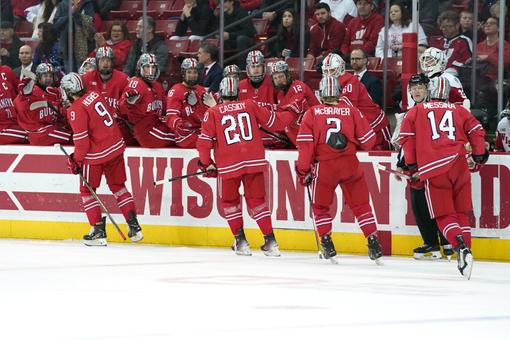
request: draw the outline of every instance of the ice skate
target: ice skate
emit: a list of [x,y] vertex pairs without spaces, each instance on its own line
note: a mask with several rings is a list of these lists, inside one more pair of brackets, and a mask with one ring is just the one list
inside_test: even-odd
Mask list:
[[138,222],[136,215],[131,211],[128,213],[130,218],[127,222],[128,226],[128,237],[130,237],[133,243],[134,242],[138,242],[142,240],[143,238],[142,230]]
[[446,257],[448,261],[450,261],[452,256],[453,256],[454,252],[452,245],[448,244],[444,245],[443,246],[443,253],[445,257]]
[[235,235],[234,245],[233,243],[232,250],[238,255],[247,256],[251,256],[252,254],[249,245],[248,241],[246,239],[243,229],[240,229],[238,235]]
[[375,261],[377,265],[381,265],[383,264],[380,258],[382,257],[382,252],[380,244],[375,233],[373,234],[372,234],[367,237],[368,245],[368,254],[370,258],[370,259]]
[[106,221],[106,217],[103,217],[101,222],[96,223],[90,230],[88,234],[84,235],[83,240],[84,244],[88,246],[107,246],[106,234],[105,227]]
[[278,244],[273,233],[271,233],[267,235],[264,235],[264,238],[265,242],[263,246],[261,246],[261,249],[266,256],[277,257],[281,256],[281,253],[280,253]]
[[331,263],[336,264],[338,263],[338,259],[336,257],[337,254],[335,249],[334,244],[331,238],[331,234],[326,234],[322,236],[321,237],[321,243],[323,250],[323,251],[322,255],[324,259],[328,259]]
[[413,250],[413,257],[418,260],[437,260],[441,259],[441,255],[440,248],[439,246],[434,246],[426,244],[423,245],[419,247],[418,247]]
[[456,236],[459,242],[459,246],[456,250],[457,254],[458,269],[463,276],[468,280],[470,279],[473,266],[473,257],[471,252],[469,248],[465,245],[463,237],[460,235]]

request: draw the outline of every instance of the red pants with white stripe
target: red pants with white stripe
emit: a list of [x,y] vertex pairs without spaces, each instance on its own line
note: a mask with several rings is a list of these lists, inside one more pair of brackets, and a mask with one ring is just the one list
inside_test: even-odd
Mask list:
[[28,131],[28,140],[31,145],[44,146],[50,146],[56,144],[62,144],[67,145],[72,144],[71,135],[72,137],[72,132],[64,128],[55,125],[51,125],[37,131]]
[[382,151],[385,150],[392,150],[393,148],[391,142],[391,135],[389,127],[389,125],[388,125],[376,132],[375,131],[376,138],[376,142],[374,147],[372,150]]
[[273,232],[271,217],[265,198],[265,185],[264,174],[261,172],[252,174],[245,174],[239,177],[224,179],[218,178],[221,196],[221,206],[227,219],[228,223],[233,235],[237,235],[239,231],[243,226],[243,221],[241,205],[241,198],[239,192],[240,185],[243,184],[244,194],[249,214],[257,223],[264,236]]
[[344,200],[350,208],[355,216],[362,231],[366,237],[378,231],[369,201],[369,193],[362,169],[356,155],[347,155],[336,159],[317,162],[315,168],[316,176],[311,186],[312,194],[312,207],[317,228],[320,236],[330,233],[332,229],[332,221],[330,213],[330,207],[333,202],[336,187],[340,185],[343,195]]
[[458,246],[457,235],[463,235],[468,247],[471,242],[471,230],[469,216],[472,211],[471,177],[465,157],[459,157],[446,172],[425,181],[425,194],[429,210],[431,217],[436,219],[439,228],[447,240],[452,244],[454,248]]
[[0,128],[0,145],[15,144],[24,144],[28,142],[27,132],[16,125],[13,125],[8,127]]
[[[103,173],[105,175],[107,183],[116,200],[119,207],[127,222],[129,219],[129,212],[132,211],[136,216],[136,210],[132,196],[127,190],[125,186],[126,174],[123,154],[105,163],[96,165],[84,164],[82,167],[82,174],[94,191],[99,187]],[[83,203],[84,209],[90,224],[93,225],[101,221],[101,207],[91,194],[86,186],[80,181],[80,191]]]
[[150,148],[161,148],[173,146],[175,145],[175,136],[173,132],[171,132],[167,125],[161,122],[155,117],[153,117],[157,119],[150,119],[147,121],[142,121],[134,126],[134,136],[140,145],[140,146]]

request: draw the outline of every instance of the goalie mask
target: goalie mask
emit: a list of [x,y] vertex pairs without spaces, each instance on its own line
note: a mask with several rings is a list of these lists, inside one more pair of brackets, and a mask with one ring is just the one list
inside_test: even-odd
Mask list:
[[44,89],[49,86],[53,86],[55,82],[55,76],[54,69],[52,65],[48,63],[42,63],[37,66],[37,67],[35,71],[36,77],[36,81],[37,85]]
[[155,54],[145,53],[140,56],[137,65],[137,69],[140,76],[143,79],[147,82],[152,82],[158,78],[160,74],[158,63],[157,65]]
[[340,85],[337,77],[331,76],[324,76],[321,80],[319,86],[320,96],[322,101],[338,100],[340,93]]
[[444,77],[433,77],[428,84],[429,96],[432,99],[446,101],[448,100],[451,88],[448,80]]
[[105,76],[111,75],[113,71],[114,57],[114,53],[112,48],[106,46],[106,47],[99,47],[96,53],[96,64],[99,71],[102,75],[107,75]]
[[181,72],[183,80],[183,81],[188,87],[192,87],[198,83],[198,61],[194,58],[187,58],[185,59],[184,59],[181,65]]
[[233,77],[239,79],[240,79],[241,71],[239,67],[237,65],[233,64],[225,67],[223,71],[223,77]]
[[446,69],[447,60],[445,52],[435,47],[431,47],[424,51],[420,58],[420,67],[425,74],[430,77],[437,73],[441,73]]
[[235,99],[238,97],[239,89],[238,90],[239,83],[238,79],[237,79],[233,77],[227,77],[223,78],[220,84],[219,91],[221,98]]
[[345,62],[339,55],[334,53],[329,53],[324,59],[322,65],[322,72],[323,76],[327,76],[338,77],[345,73]]
[[61,80],[60,87],[65,97],[71,101],[72,101],[73,96],[80,96],[85,92],[85,88],[82,77],[77,73],[72,72],[64,76]]
[[246,60],[246,67],[247,75],[250,80],[255,83],[259,83],[263,81],[265,76],[266,68],[263,55],[261,51],[257,50],[253,50],[248,53]]
[[278,61],[273,63],[271,69],[271,79],[274,87],[278,89],[286,92],[292,82],[290,71],[288,64],[284,61]]
[[78,72],[81,76],[82,75],[90,71],[97,69],[96,59],[91,57],[88,57],[82,64]]

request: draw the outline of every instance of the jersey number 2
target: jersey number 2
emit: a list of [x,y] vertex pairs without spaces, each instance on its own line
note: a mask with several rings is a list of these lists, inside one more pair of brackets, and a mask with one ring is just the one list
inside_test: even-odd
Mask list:
[[[328,141],[332,133],[336,133],[340,132],[341,128],[341,120],[337,118],[327,118],[326,121],[327,124],[329,128],[328,129],[326,133],[326,138],[325,143],[328,143]],[[333,124],[335,125],[333,127],[329,127],[332,123]]]
[[455,128],[453,118],[453,113],[450,109],[444,112],[444,113],[439,123],[439,126],[437,126],[434,111],[429,111],[427,114],[429,121],[432,133],[432,140],[436,140],[440,138],[440,133],[439,135],[438,130],[447,133],[447,137],[452,140],[455,140]]
[[104,117],[103,122],[107,127],[109,127],[113,125],[113,121],[112,117],[104,105],[100,102],[96,102],[95,106],[94,107],[99,116]]
[[249,141],[253,139],[250,117],[247,112],[242,112],[235,116],[230,115],[226,115],[221,118],[221,122],[222,126],[228,125],[224,129],[225,138],[227,145],[241,142],[241,138],[245,141]]

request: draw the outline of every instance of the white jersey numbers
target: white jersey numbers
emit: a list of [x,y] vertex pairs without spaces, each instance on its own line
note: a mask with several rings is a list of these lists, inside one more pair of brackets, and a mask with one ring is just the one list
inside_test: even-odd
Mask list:
[[226,115],[221,118],[221,123],[224,128],[224,132],[225,138],[227,145],[241,142],[241,139],[245,141],[249,141],[253,139],[250,116],[247,112],[241,112],[236,116]]
[[329,127],[326,134],[326,138],[325,143],[328,143],[329,137],[330,139],[331,134],[340,132],[341,128],[341,120],[338,118],[328,118],[327,117],[326,122],[328,126],[333,125],[333,127]]
[[100,102],[96,102],[96,103],[94,106],[95,109],[99,116],[104,117],[103,123],[108,127],[112,126],[113,124],[113,119],[112,117],[105,106]]
[[427,114],[429,121],[432,133],[431,140],[435,140],[440,138],[440,133],[439,135],[438,130],[447,133],[447,137],[452,140],[455,140],[455,128],[453,118],[453,114],[451,110],[444,111],[444,113],[440,121],[438,127],[437,125],[434,113],[434,111],[429,111]]

